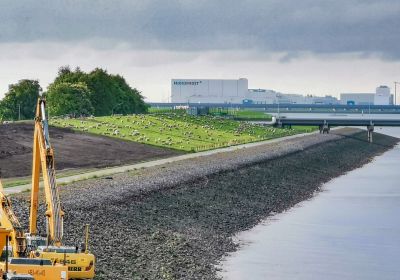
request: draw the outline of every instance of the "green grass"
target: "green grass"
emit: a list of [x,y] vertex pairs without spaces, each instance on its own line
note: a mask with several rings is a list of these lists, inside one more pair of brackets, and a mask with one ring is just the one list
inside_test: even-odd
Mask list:
[[210,114],[217,116],[229,116],[237,120],[243,120],[247,121],[254,120],[263,120],[267,121],[272,120],[272,115],[265,113],[264,111],[246,110],[235,108],[210,108]]
[[118,138],[157,146],[170,148],[183,151],[200,151],[276,138],[312,131],[311,127],[290,129],[282,129],[270,127],[262,127],[257,125],[211,116],[193,116],[175,113],[169,114],[157,113],[159,114],[143,114],[123,116],[117,116],[97,117],[77,119],[51,119],[50,124],[56,126],[70,128],[75,130]]
[[150,107],[148,110],[149,113],[156,114],[174,113],[183,113],[187,110],[183,109],[175,109],[171,107]]
[[[4,188],[14,187],[17,186],[29,184],[31,183],[31,176],[26,176],[22,177],[8,178],[3,178],[2,181]],[[93,171],[98,170],[95,168],[84,168],[82,169],[74,169],[64,170],[57,172],[57,178],[61,178],[66,177],[82,174]],[[39,181],[42,182],[42,180]]]
[[240,110],[236,112],[237,113],[233,116],[237,119],[250,120],[272,120],[272,115],[266,114],[265,112],[259,111],[244,110]]

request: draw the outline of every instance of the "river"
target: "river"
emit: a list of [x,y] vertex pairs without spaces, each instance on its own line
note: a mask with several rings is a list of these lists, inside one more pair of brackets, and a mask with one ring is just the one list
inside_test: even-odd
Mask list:
[[[320,193],[310,200],[301,203],[287,212],[273,216],[251,230],[241,233],[237,237],[241,246],[238,251],[228,256],[221,264],[221,275],[225,280],[250,279],[254,280],[269,279],[291,280],[316,279],[394,279],[400,279],[400,199],[400,145],[376,158],[370,163],[324,184]],[[400,137],[400,128],[376,128],[375,131]]]

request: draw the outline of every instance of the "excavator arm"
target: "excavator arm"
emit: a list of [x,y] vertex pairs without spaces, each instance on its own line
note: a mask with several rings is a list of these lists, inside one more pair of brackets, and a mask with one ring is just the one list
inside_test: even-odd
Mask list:
[[[61,203],[58,189],[56,181],[54,155],[54,151],[51,146],[45,109],[45,99],[40,96],[36,108],[34,136],[32,176],[32,184],[30,218],[30,234],[27,236],[28,250],[31,250],[30,257],[35,258],[49,259],[54,263],[66,263],[69,271],[68,273],[69,279],[93,279],[95,274],[95,256],[88,251],[88,228],[86,228],[86,240],[84,250],[79,251],[77,246],[65,246],[62,241],[63,237],[63,221],[64,213],[61,207]],[[43,247],[44,238],[37,234],[37,219],[39,203],[39,187],[40,175],[42,173],[46,204],[46,216],[47,244]]]
[[3,187],[0,180],[0,200],[1,204],[0,213],[0,227],[2,227],[10,230],[10,241],[12,246],[13,256],[16,257],[22,257],[26,256],[27,252],[27,248],[25,234],[21,225],[19,221],[13,212],[10,199],[4,194]]
[[45,99],[41,97],[37,103],[36,110],[34,134],[33,156],[32,177],[31,207],[30,212],[30,235],[37,235],[37,218],[39,203],[39,189],[40,173],[42,173],[46,202],[46,227],[49,245],[59,246],[62,244],[63,232],[63,220],[64,212],[62,211],[60,198],[56,181],[55,171],[54,152],[51,146],[50,141],[45,109]]

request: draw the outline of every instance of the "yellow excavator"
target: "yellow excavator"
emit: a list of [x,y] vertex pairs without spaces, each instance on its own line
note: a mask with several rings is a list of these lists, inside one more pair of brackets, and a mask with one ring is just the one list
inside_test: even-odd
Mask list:
[[[54,263],[66,263],[69,271],[69,279],[90,279],[94,278],[95,262],[95,258],[93,254],[89,252],[88,241],[88,226],[86,226],[86,233],[84,246],[65,246],[63,243],[63,221],[64,213],[62,209],[58,188],[56,183],[55,168],[54,151],[50,143],[48,124],[45,111],[46,103],[44,98],[40,97],[37,103],[36,110],[34,136],[33,156],[32,179],[31,201],[29,233],[26,236],[27,247],[31,258],[36,258],[49,259]],[[46,236],[38,235],[37,222],[39,202],[39,187],[40,173],[42,173],[46,205]]]
[[12,209],[11,202],[9,198],[5,195],[1,181],[0,182],[0,200],[1,204],[0,213],[0,226],[4,227],[11,230],[9,236],[9,240],[12,247],[13,257],[26,257],[28,252],[27,253],[27,248],[25,234],[23,229],[18,219],[14,213]]
[[0,180],[0,199],[1,203],[0,212],[0,279],[15,280],[68,280],[68,268],[65,263],[53,264],[50,259],[38,258],[27,258],[28,252],[25,235],[19,221],[13,212],[9,198],[4,194],[3,187]]

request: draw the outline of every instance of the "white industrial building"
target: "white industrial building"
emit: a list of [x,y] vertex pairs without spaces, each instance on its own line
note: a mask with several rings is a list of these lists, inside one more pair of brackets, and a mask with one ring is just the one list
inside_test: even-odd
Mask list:
[[222,80],[212,79],[171,79],[171,102],[176,103],[204,103],[253,104],[321,104],[368,105],[389,105],[393,104],[393,95],[390,94],[390,88],[386,86],[378,86],[375,93],[340,93],[340,102],[336,97],[330,96],[322,97],[318,96],[295,94],[285,94],[277,92],[273,90],[263,89],[248,89],[248,80],[244,78],[238,79]]
[[374,105],[386,105],[393,104],[393,100],[391,100],[390,88],[386,86],[380,86],[376,88],[376,92],[374,98]]
[[374,103],[374,98],[375,94],[373,93],[341,93],[340,96],[340,100],[341,104],[346,105],[373,105]]
[[171,102],[176,103],[218,103],[241,104],[245,103],[250,104],[334,104],[338,104],[339,102],[336,97],[328,96],[324,97],[310,96],[306,96],[299,94],[285,94],[274,91],[265,89],[248,89],[248,80],[243,78],[236,80],[225,80],[203,79],[175,79],[171,80]]
[[193,79],[175,79],[171,80],[171,102],[176,103],[228,103],[241,104],[248,94],[248,80],[242,78],[237,80]]
[[393,95],[390,94],[390,88],[386,86],[380,86],[376,88],[376,93],[341,93],[340,98],[341,104],[348,105],[393,105]]

